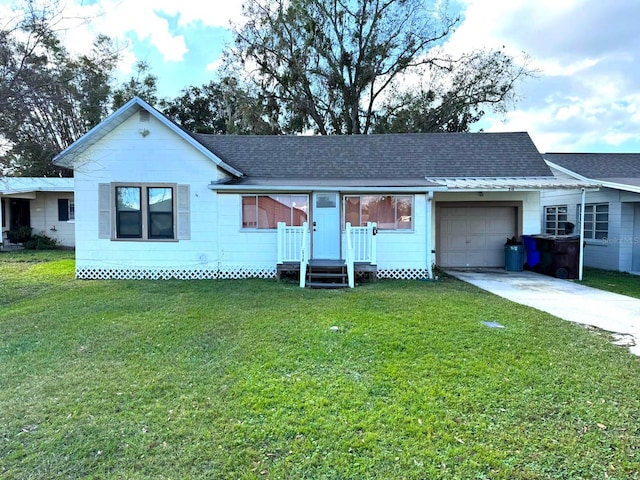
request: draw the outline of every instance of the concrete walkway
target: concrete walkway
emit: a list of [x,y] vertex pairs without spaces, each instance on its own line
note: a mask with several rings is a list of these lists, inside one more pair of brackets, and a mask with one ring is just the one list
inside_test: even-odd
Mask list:
[[518,272],[508,272],[502,269],[452,270],[445,271],[451,275],[511,301],[532,307],[568,321],[593,326],[610,332],[632,336],[634,345],[630,345],[630,351],[636,355],[640,355],[640,300],[626,296],[608,292],[581,285],[574,281],[562,280],[528,271]]

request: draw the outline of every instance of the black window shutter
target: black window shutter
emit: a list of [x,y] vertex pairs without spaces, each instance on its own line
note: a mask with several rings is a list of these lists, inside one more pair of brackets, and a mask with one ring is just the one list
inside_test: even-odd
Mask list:
[[68,215],[68,204],[69,200],[67,199],[58,199],[58,220],[61,221],[67,221],[69,220]]

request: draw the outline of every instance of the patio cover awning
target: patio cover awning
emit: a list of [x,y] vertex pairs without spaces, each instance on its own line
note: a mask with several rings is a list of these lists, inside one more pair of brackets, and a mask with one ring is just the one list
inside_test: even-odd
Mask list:
[[598,190],[601,186],[601,184],[573,179],[560,178],[550,176],[546,177],[425,177],[426,180],[446,186],[448,190],[483,191],[491,190],[506,191],[532,191],[562,189],[577,190],[585,189],[590,190]]

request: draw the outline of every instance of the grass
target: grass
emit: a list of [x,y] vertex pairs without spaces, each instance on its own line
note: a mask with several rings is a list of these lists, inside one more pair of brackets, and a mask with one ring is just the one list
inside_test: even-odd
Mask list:
[[596,288],[637,298],[640,298],[640,276],[630,274],[626,272],[622,272],[589,268],[585,268],[582,284]]
[[[0,476],[4,479],[110,478],[333,479],[455,479],[640,478],[640,400],[638,386],[640,360],[610,343],[609,338],[529,308],[516,305],[449,277],[437,282],[379,282],[344,291],[299,290],[294,284],[263,280],[225,281],[75,281],[69,252],[41,254],[0,254],[0,282],[3,294],[0,318]],[[487,329],[484,320],[498,321],[505,329]]]

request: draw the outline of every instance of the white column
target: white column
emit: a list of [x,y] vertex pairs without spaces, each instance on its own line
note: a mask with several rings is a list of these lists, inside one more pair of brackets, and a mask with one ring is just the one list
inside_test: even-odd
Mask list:
[[432,232],[432,215],[433,195],[433,191],[427,191],[426,194],[426,265],[429,279],[433,279],[432,258],[433,243]]

